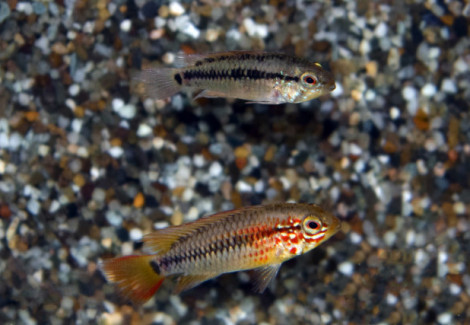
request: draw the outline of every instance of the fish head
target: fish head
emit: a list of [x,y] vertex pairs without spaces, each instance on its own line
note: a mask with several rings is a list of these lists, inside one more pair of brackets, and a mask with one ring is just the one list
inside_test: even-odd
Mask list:
[[295,209],[286,211],[285,216],[276,226],[277,230],[277,235],[276,242],[280,245],[277,254],[281,262],[307,252],[318,246],[335,234],[341,229],[341,223],[339,219],[330,213],[318,206],[311,204],[297,204]]
[[309,211],[304,216],[300,224],[303,244],[302,253],[305,253],[315,248],[327,240],[341,229],[341,221],[332,214],[321,208],[315,205],[309,205]]
[[291,102],[296,103],[304,102],[332,92],[336,87],[334,77],[332,73],[327,71],[318,63],[313,63],[297,69],[298,81],[291,87],[289,97]]

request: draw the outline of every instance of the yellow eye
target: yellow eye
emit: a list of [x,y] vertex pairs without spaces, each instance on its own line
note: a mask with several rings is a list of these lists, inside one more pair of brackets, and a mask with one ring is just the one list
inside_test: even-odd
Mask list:
[[316,77],[310,73],[304,73],[301,77],[302,82],[304,86],[309,87],[313,87],[318,81]]
[[304,231],[312,235],[317,233],[321,231],[322,227],[323,226],[321,221],[316,217],[310,216],[309,216],[304,219],[303,224]]

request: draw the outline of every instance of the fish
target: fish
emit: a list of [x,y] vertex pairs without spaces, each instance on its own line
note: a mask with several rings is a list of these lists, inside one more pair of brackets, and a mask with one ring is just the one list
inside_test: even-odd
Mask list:
[[176,285],[174,290],[176,294],[194,287],[205,281],[226,273],[254,269],[254,290],[262,293],[275,277],[282,263],[292,258],[306,253],[320,245],[340,230],[341,224],[339,219],[317,205],[304,203],[275,203],[271,204],[247,207],[222,212],[177,226],[173,226],[157,230],[144,236],[144,248],[149,249],[149,254],[124,256],[103,260],[101,267],[108,281],[115,284],[124,297],[137,304],[143,304],[154,295],[167,277],[176,277]]
[[236,98],[250,101],[249,103],[269,104],[298,103],[305,102],[331,92],[336,88],[333,74],[327,71],[318,63],[302,58],[291,56],[281,53],[275,53],[252,51],[230,51],[206,54],[179,55],[176,60],[177,68],[149,68],[140,72],[135,79],[143,84],[145,95],[157,99],[165,99],[174,95],[182,90],[187,90],[198,93],[195,99],[202,98]]

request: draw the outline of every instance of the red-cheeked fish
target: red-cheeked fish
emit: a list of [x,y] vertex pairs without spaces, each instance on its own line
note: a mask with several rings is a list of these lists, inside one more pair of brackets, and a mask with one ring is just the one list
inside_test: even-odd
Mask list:
[[136,303],[143,303],[154,295],[166,277],[171,276],[177,277],[176,293],[191,288],[207,280],[224,273],[255,269],[257,291],[262,292],[275,276],[283,262],[313,249],[328,239],[340,230],[341,226],[339,219],[316,205],[308,204],[293,204],[281,203],[260,206],[248,207],[219,213],[185,224],[155,231],[144,237],[144,246],[154,253],[149,255],[132,255],[105,260],[102,267],[108,280],[115,283],[126,297]]
[[148,96],[158,99],[164,99],[172,96],[181,90],[199,92],[196,98],[204,97],[211,98],[216,97],[245,99],[253,103],[271,104],[292,103],[298,103],[307,101],[328,93],[335,89],[335,83],[333,75],[327,71],[318,63],[301,58],[295,57],[280,53],[273,53],[250,51],[232,51],[207,54],[195,54],[178,57],[177,64],[179,68],[152,68],[142,71],[136,79],[142,81]]

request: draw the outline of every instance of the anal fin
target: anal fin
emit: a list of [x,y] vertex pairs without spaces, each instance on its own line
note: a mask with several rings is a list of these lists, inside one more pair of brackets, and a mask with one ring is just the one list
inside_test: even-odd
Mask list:
[[281,264],[273,264],[275,265],[271,265],[258,268],[254,270],[254,277],[255,275],[254,283],[255,281],[254,289],[257,293],[258,292],[262,293],[267,287],[275,277],[278,272],[280,268]]
[[222,92],[220,92],[209,90],[205,89],[207,90],[203,90],[197,94],[198,95],[194,97],[194,100],[196,100],[200,98],[218,98],[222,97],[226,98],[231,97],[227,94]]
[[175,293],[177,294],[183,291],[188,290],[198,285],[203,282],[215,277],[218,274],[214,274],[210,273],[211,274],[201,274],[181,276],[177,278],[177,284],[174,290]]

